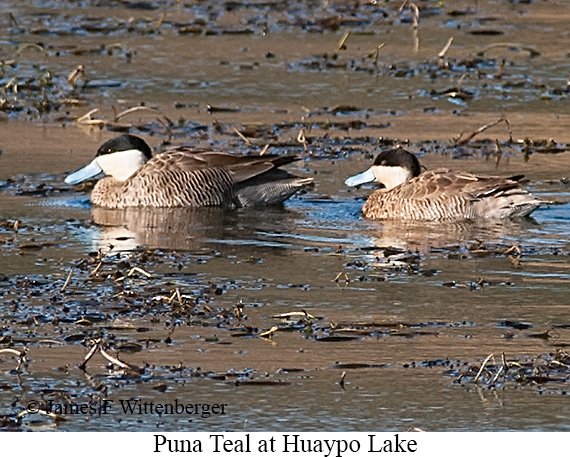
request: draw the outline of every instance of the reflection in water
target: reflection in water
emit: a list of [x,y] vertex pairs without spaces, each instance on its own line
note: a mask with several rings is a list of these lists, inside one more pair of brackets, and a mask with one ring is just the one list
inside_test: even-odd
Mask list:
[[[303,201],[303,210],[305,217],[299,221],[302,225],[291,237],[302,239],[318,244],[339,245],[351,245],[362,248],[394,248],[411,251],[427,251],[441,249],[451,249],[466,248],[478,243],[518,244],[522,240],[529,241],[529,232],[541,226],[534,219],[528,218],[499,221],[495,220],[463,221],[399,221],[395,220],[379,221],[364,219],[360,216],[361,202],[354,200],[337,201],[313,199],[309,201]],[[539,210],[537,214],[541,214],[545,211]]]
[[376,224],[376,229],[373,234],[375,239],[374,244],[378,247],[392,247],[409,250],[427,251],[440,248],[451,248],[464,247],[473,243],[488,242],[504,242],[509,239],[520,239],[525,229],[537,223],[530,219],[515,221],[477,221],[441,222],[412,222],[388,221]]
[[120,210],[92,207],[91,212],[93,220],[100,228],[97,248],[116,251],[125,250],[132,250],[138,247],[180,250],[197,250],[217,243],[227,245],[248,245],[255,244],[259,246],[286,247],[263,235],[264,231],[274,232],[289,226],[296,213],[278,207],[235,210],[214,207],[210,208],[128,208]]
[[427,251],[440,248],[455,249],[479,242],[493,242],[520,234],[523,224],[532,224],[532,221],[512,221],[483,223],[470,221],[437,223],[431,222],[367,221],[356,215],[348,220],[341,220],[343,212],[338,212],[334,205],[311,203],[320,207],[318,212],[311,211],[307,214],[281,208],[271,208],[236,210],[217,208],[131,208],[120,210],[113,210],[97,207],[91,209],[93,220],[100,228],[97,248],[114,250],[132,250],[138,247],[183,250],[197,250],[207,246],[222,245],[268,247],[287,247],[309,243],[317,246],[335,248],[340,244],[384,248],[395,248],[412,251]]
[[93,221],[101,227],[98,243],[100,248],[114,250],[131,250],[140,246],[155,248],[190,250],[199,248],[204,245],[204,240],[211,236],[217,237],[225,226],[231,226],[236,223],[232,218],[232,213],[218,208],[128,208],[120,210],[108,209],[94,206],[91,210]]

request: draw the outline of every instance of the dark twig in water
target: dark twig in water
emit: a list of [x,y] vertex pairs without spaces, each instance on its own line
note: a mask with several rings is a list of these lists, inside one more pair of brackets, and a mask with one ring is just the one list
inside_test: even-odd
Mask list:
[[100,346],[99,348],[99,352],[108,360],[112,363],[124,369],[132,369],[132,367],[128,364],[117,359],[109,354]]
[[522,252],[519,245],[514,245],[512,246],[503,252],[504,255],[509,255],[517,257],[520,257],[522,254]]
[[22,43],[18,48],[16,52],[16,56],[20,56],[20,54],[28,48],[37,50],[38,51],[43,52],[44,48],[40,45],[35,43]]
[[160,111],[157,109],[152,107],[142,106],[136,106],[125,110],[117,114],[114,119],[115,122],[118,122],[121,118],[134,112],[145,110],[143,111]]
[[345,371],[343,371],[341,375],[341,378],[339,382],[339,385],[344,389],[345,380],[347,372]]
[[369,57],[374,56],[373,59],[373,64],[376,68],[377,66],[379,56],[379,52],[385,45],[385,43],[381,43],[381,44],[377,46],[374,52],[369,55]]
[[504,365],[502,365],[497,372],[493,378],[490,384],[492,385],[496,385],[495,384],[500,375],[503,371],[504,369]]
[[83,65],[79,65],[78,67],[71,72],[67,78],[67,82],[74,88],[75,88],[77,84],[77,80],[81,77],[85,78],[85,69]]
[[94,276],[98,274],[101,269],[102,265],[103,265],[102,261],[99,261],[96,267],[91,271],[90,276]]
[[157,29],[158,30],[162,25],[163,24],[166,13],[162,12],[159,17],[155,25],[155,29]]
[[414,3],[410,3],[410,9],[413,13],[413,26],[414,48],[414,52],[417,53],[419,52],[419,10],[418,6]]
[[65,282],[60,290],[62,292],[64,292],[68,285],[69,285],[74,269],[75,268],[71,267],[68,275]]
[[146,271],[139,267],[133,267],[128,273],[126,276],[123,276],[116,279],[116,282],[120,282],[125,280],[126,278],[131,277],[138,273],[139,274],[141,274],[147,278],[151,278],[152,274]]
[[343,286],[345,287],[349,285],[350,281],[349,277],[346,272],[339,272],[336,276],[333,281],[339,286],[341,286],[339,279],[344,276],[344,284]]
[[84,115],[80,117],[76,120],[78,124],[95,125],[105,125],[108,123],[106,120],[98,119],[91,119],[93,118],[91,116],[95,113],[99,111],[99,109],[98,108],[94,108]]
[[308,319],[313,320],[314,316],[310,314],[303,310],[301,311],[290,312],[277,314],[270,316],[273,318],[286,319],[292,317],[304,317]]
[[496,139],[495,140],[495,167],[498,168],[502,155],[502,149],[501,149],[499,141]]
[[494,357],[494,354],[490,354],[484,361],[479,370],[473,381],[475,384],[481,375],[486,365],[489,361],[490,359]]
[[166,123],[163,119],[164,118],[157,117],[156,119],[160,124],[164,126],[165,129],[168,136],[165,142],[168,143],[172,140],[173,136],[173,133],[170,127],[167,122],[169,120],[165,118],[166,119]]
[[18,356],[18,364],[16,368],[16,371],[20,371],[21,366],[23,365],[27,365],[27,361],[26,356],[27,352],[27,348],[25,348],[20,351],[14,349],[8,348],[4,349],[0,349],[0,355],[1,353],[5,353],[12,354]]
[[81,363],[79,367],[84,370],[88,361],[89,361],[98,349],[100,340],[96,340],[88,353],[85,357],[83,362]]
[[239,320],[241,320],[243,317],[243,304],[241,303],[233,306],[234,316]]
[[465,74],[462,74],[457,84],[457,90],[458,92],[461,91],[461,86],[464,80],[465,79],[469,77],[469,75],[464,73]]
[[507,126],[509,137],[509,142],[513,142],[512,136],[512,132],[510,126],[510,124],[506,118],[501,118],[488,124],[482,126],[472,133],[465,138],[460,140],[456,140],[456,145],[463,145],[467,143],[476,136],[486,130],[500,123],[501,122],[505,122]]
[[183,305],[182,298],[180,292],[180,291],[177,287],[175,290],[175,294],[179,304],[182,306]]
[[302,127],[297,136],[297,142],[301,143],[303,146],[305,152],[308,152],[307,142],[304,130]]
[[259,334],[259,337],[264,338],[268,338],[272,339],[273,338],[273,334],[277,332],[278,331],[278,327],[277,326],[273,326],[268,330]]
[[209,105],[208,103],[207,108],[208,113],[221,112],[231,113],[234,112],[238,112],[241,110],[238,108],[225,107]]
[[346,48],[345,44],[347,40],[350,35],[350,30],[347,30],[343,35],[337,46],[337,50],[336,51],[337,53],[341,51],[341,50],[345,50]]
[[497,72],[494,76],[495,79],[502,79],[503,75],[504,68],[506,61],[505,59],[502,59],[499,65],[498,71]]
[[531,47],[522,45],[517,43],[493,43],[482,50],[478,52],[478,55],[484,55],[488,51],[495,48],[508,48],[512,50],[523,50],[529,53],[530,57],[535,57],[540,55],[540,52]]
[[49,411],[45,410],[41,408],[37,408],[39,409],[33,411],[33,413],[27,409],[23,411],[21,411],[18,415],[18,419],[20,419],[28,414],[34,414],[38,413],[45,416],[52,418],[56,423],[61,422],[67,421],[68,420],[65,416]]
[[444,58],[454,39],[453,35],[452,37],[450,37],[445,45],[442,50],[438,53],[438,57],[440,58]]
[[543,332],[539,333],[531,334],[526,335],[527,337],[547,340],[551,338],[559,338],[560,334],[556,332],[552,329],[548,329]]
[[236,128],[233,129],[236,134],[249,146],[251,145],[251,140],[249,139],[245,136]]
[[94,343],[89,352],[84,359],[84,361],[79,365],[80,369],[85,370],[87,363],[92,357],[96,352],[98,352],[109,361],[120,368],[129,370],[133,371],[137,371],[134,367],[124,362],[123,362],[107,353],[103,347],[102,340],[98,339],[93,341]]
[[10,13],[8,13],[9,18],[11,26],[18,26],[18,23],[15,17],[11,11]]

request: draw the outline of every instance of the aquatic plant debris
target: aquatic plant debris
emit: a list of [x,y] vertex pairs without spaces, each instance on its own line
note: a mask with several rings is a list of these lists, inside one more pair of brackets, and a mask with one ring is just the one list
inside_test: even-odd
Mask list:
[[[552,410],[567,393],[569,329],[563,310],[569,282],[567,226],[569,197],[566,159],[570,146],[566,108],[569,92],[565,22],[548,2],[479,2],[476,8],[431,0],[419,2],[201,2],[153,1],[116,3],[57,0],[46,3],[11,3],[2,18],[3,54],[0,60],[0,248],[0,397],[1,430],[94,430],[160,427],[176,430],[265,430],[269,413],[274,427],[363,429],[394,427],[393,419],[429,430],[495,430],[506,405],[523,404],[527,418],[505,418],[499,427],[549,430],[562,427],[552,420]],[[100,143],[122,131],[144,136],[157,152],[173,144],[227,151],[237,154],[298,154],[297,172],[315,178],[317,185],[281,208],[247,212],[104,213],[88,204],[93,182],[71,188],[62,181],[76,159],[94,153]],[[425,159],[426,164],[512,176],[524,173],[532,190],[551,202],[532,219],[501,226],[376,224],[361,220],[359,210],[371,189],[345,189],[342,180],[381,149],[404,147]],[[227,416],[130,416],[116,411],[112,416],[60,414],[49,410],[49,402],[66,407],[82,404],[100,413],[105,401],[189,398],[193,401],[228,403]],[[391,408],[403,399],[417,401],[421,408]],[[36,415],[27,410],[27,400],[42,399]],[[390,407],[389,414],[375,414],[367,405]],[[343,414],[329,398],[343,399]],[[419,411],[436,411],[425,420]],[[527,34],[529,24],[541,33]]]

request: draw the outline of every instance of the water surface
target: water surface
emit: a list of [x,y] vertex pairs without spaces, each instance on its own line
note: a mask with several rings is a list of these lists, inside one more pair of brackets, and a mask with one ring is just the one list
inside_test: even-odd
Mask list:
[[[474,6],[438,8],[437,2],[425,2],[419,27],[420,47],[415,53],[410,12],[397,13],[397,5],[361,5],[354,11],[342,3],[311,9],[302,1],[284,9],[252,4],[226,11],[168,1],[152,11],[96,4],[83,10],[58,2],[11,2],[0,46],[15,63],[4,67],[1,81],[11,104],[0,126],[0,307],[2,348],[28,349],[28,363],[18,371],[15,357],[0,353],[1,414],[18,414],[28,398],[80,403],[101,397],[115,401],[110,416],[74,418],[56,425],[50,417],[25,416],[23,429],[92,430],[138,429],[205,430],[407,430],[414,427],[432,431],[568,430],[567,371],[569,274],[567,222],[570,215],[568,181],[567,51],[569,38],[559,5],[548,3],[479,2]],[[117,134],[116,129],[140,134],[156,149],[166,142],[258,153],[268,144],[270,152],[299,154],[302,159],[289,168],[296,174],[315,177],[315,188],[293,198],[281,208],[228,211],[219,209],[110,211],[91,207],[85,192],[63,185],[64,175],[90,161],[100,143]],[[530,219],[500,223],[401,224],[362,220],[359,209],[372,188],[346,189],[343,179],[366,168],[377,150],[400,143],[418,155],[426,168],[447,167],[485,174],[526,174],[531,192],[554,203],[537,210]],[[124,414],[117,405],[131,396],[154,402],[227,403],[227,414],[208,417]],[[95,339],[102,339],[109,353],[143,371],[126,373],[96,353],[83,370],[79,368]],[[510,123],[501,122],[462,146],[456,139],[504,116]],[[42,113],[42,90],[30,88],[49,72],[53,81],[43,91],[53,105]],[[86,74],[75,89],[66,79],[79,64]],[[488,372],[476,383],[473,375],[491,353]],[[459,85],[472,95],[468,100],[445,94]],[[511,363],[506,377],[494,376],[503,359]],[[450,36],[455,40],[443,60],[436,58]],[[143,104],[148,108],[118,117],[120,111]],[[336,50],[344,31],[351,30],[344,50]],[[91,124],[76,119],[95,108]],[[278,328],[271,338],[259,336],[274,326]],[[383,42],[377,62],[370,55]],[[12,88],[12,77],[22,86],[16,94]],[[330,17],[346,19],[333,28]],[[297,312],[290,320],[275,315]],[[297,142],[302,128],[308,142]]]

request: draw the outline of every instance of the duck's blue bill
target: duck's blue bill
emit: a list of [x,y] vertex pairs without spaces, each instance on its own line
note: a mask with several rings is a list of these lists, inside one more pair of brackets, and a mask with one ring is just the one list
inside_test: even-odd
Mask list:
[[66,184],[76,184],[84,181],[94,177],[103,172],[97,163],[98,162],[94,159],[91,163],[79,170],[67,176],[64,180]]
[[350,186],[357,186],[366,183],[371,182],[377,180],[371,168],[361,173],[351,177],[345,180],[345,185]]

